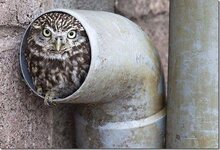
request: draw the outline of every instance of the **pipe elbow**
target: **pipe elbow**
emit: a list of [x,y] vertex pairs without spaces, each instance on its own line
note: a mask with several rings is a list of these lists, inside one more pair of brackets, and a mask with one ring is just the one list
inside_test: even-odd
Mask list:
[[162,148],[164,145],[165,124],[164,126],[165,116],[165,91],[163,75],[158,53],[152,45],[147,35],[135,24],[129,20],[121,16],[112,13],[91,11],[76,10],[72,11],[63,9],[53,10],[67,13],[77,18],[84,27],[89,38],[91,49],[91,62],[89,71],[85,80],[79,89],[71,95],[65,98],[54,100],[59,103],[81,103],[77,105],[76,122],[76,130],[78,140],[77,145],[82,148],[99,148],[103,147],[107,148],[120,147],[139,147]]

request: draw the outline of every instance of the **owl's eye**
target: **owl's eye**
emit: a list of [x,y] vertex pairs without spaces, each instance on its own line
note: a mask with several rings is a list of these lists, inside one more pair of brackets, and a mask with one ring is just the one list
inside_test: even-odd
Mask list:
[[76,32],[73,30],[72,30],[68,32],[67,37],[70,39],[72,39],[76,37]]
[[44,35],[42,36],[49,37],[51,36],[51,31],[48,29],[44,29],[42,33]]

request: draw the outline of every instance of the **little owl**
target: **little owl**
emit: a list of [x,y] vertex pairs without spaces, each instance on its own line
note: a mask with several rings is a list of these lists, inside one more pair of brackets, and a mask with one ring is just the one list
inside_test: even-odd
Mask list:
[[27,38],[27,46],[25,50],[25,57],[27,61],[29,71],[32,77],[32,80],[37,92],[45,97],[44,103],[49,106],[55,98],[63,98],[71,94],[77,90],[84,81],[89,69],[91,56],[90,49],[89,41],[86,32],[84,28],[81,24],[76,18],[65,13],[57,12],[53,12],[51,13],[47,13],[41,16],[34,21],[30,27]]

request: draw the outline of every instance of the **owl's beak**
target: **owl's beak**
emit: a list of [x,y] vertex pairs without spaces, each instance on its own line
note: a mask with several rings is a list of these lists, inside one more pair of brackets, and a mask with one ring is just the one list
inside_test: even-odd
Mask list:
[[55,49],[58,51],[60,51],[62,43],[61,38],[62,37],[57,37],[56,40],[55,45]]

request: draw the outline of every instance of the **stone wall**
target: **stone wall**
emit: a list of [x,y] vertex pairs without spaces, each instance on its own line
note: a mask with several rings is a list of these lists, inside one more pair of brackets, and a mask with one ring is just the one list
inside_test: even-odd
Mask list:
[[19,46],[26,27],[35,17],[47,10],[54,8],[70,8],[99,10],[114,11],[129,18],[138,24],[149,34],[160,53],[166,76],[167,68],[168,32],[168,14],[169,0],[116,0],[116,4],[114,0],[56,0],[0,0],[0,72],[0,148],[74,148],[74,127],[73,116],[74,106],[63,104],[53,108],[44,107],[43,101],[34,95],[25,84],[21,76],[19,65]]

